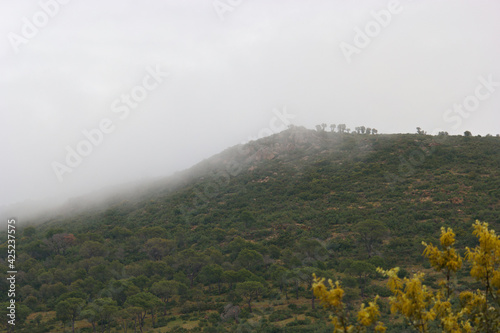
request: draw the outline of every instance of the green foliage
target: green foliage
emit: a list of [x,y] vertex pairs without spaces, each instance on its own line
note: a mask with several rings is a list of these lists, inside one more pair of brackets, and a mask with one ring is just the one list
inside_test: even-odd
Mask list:
[[258,296],[262,294],[264,290],[264,286],[260,282],[254,281],[247,281],[239,283],[238,283],[236,287],[236,293],[247,301],[248,305],[248,308],[249,312],[252,312],[251,304],[252,300],[256,299]]
[[[171,327],[181,324],[165,321],[175,313],[186,311],[186,319],[206,320],[203,329],[214,328],[220,331],[235,331],[240,323],[217,323],[203,318],[231,301],[247,311],[252,305],[264,303],[271,309],[285,307],[295,315],[305,311],[287,305],[297,302],[318,314],[310,287],[312,273],[341,280],[350,307],[377,294],[385,297],[389,294],[372,268],[400,266],[399,278],[410,277],[416,265],[426,265],[421,256],[421,242],[436,243],[441,225],[447,220],[463,246],[475,247],[478,241],[470,234],[470,221],[479,218],[490,221],[497,230],[500,219],[500,140],[494,137],[407,135],[360,135],[346,133],[347,127],[341,123],[337,132],[325,131],[318,133],[301,128],[294,128],[238,148],[232,148],[190,170],[174,188],[159,182],[155,190],[146,191],[135,198],[111,202],[109,208],[53,218],[40,225],[24,227],[18,244],[16,263],[20,272],[18,284],[19,302],[28,313],[59,311],[59,321],[71,322],[67,319],[68,299],[79,298],[85,301],[77,320],[86,320],[98,330],[128,326],[129,332],[135,323],[145,331],[166,322]],[[296,320],[288,329],[326,329],[325,316],[307,316],[312,322]],[[258,323],[274,312],[259,313],[261,306],[254,307],[250,323]],[[279,330],[271,319],[257,327],[263,331]],[[259,287],[259,293],[251,294],[250,304],[244,290],[249,284]],[[0,289],[4,302],[8,287],[4,276]],[[38,326],[47,328],[57,322],[43,318]],[[149,307],[139,301],[141,296],[152,299]],[[227,166],[237,164],[239,172],[232,172]],[[468,286],[477,288],[481,285],[468,280]],[[429,277],[430,286],[439,285]],[[37,325],[33,320],[28,331]],[[6,243],[0,246],[7,251]]]
[[388,236],[388,230],[382,222],[378,221],[371,220],[368,220],[357,223],[355,227],[355,232],[358,234],[359,240],[364,246],[369,257],[371,257],[377,246],[381,244],[382,240]]

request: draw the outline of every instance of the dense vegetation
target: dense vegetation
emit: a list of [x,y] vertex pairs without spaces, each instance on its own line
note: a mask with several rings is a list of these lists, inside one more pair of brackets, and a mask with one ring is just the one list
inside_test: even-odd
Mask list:
[[[463,265],[463,259],[454,247],[456,241],[455,234],[451,228],[441,230],[440,247],[422,242],[425,247],[424,253],[435,271],[444,273],[439,283],[440,288],[434,291],[422,281],[426,275],[422,272],[416,273],[410,278],[399,278],[399,267],[388,270],[377,268],[377,272],[389,278],[387,285],[393,294],[389,299],[392,313],[401,314],[406,324],[421,333],[440,331],[448,333],[466,333],[477,332],[494,333],[499,331],[500,325],[500,238],[487,224],[476,220],[473,233],[480,243],[473,248],[466,247],[465,258],[470,265],[470,276],[480,283],[480,288],[473,290],[468,289],[455,282],[454,278]],[[366,306],[363,302],[356,316],[346,310],[346,305],[343,301],[344,292],[339,281],[328,280],[329,289],[324,283],[325,279],[315,277],[313,287],[314,292],[324,307],[333,311],[332,323],[335,333],[363,333],[371,326],[376,332],[386,332],[387,328],[384,323],[378,320],[381,316],[380,309],[377,303],[379,295]]]
[[[401,267],[398,274],[402,279],[415,270],[427,272],[424,283],[438,290],[438,275],[424,259],[422,242],[437,244],[442,226],[453,228],[461,248],[478,245],[470,227],[475,219],[489,222],[492,229],[499,230],[500,212],[500,139],[496,137],[411,135],[371,135],[360,133],[333,133],[320,128],[316,131],[292,128],[281,133],[229,149],[183,173],[181,183],[141,194],[140,199],[123,199],[104,209],[87,210],[71,216],[60,216],[17,231],[17,331],[34,332],[92,331],[130,332],[134,331],[183,332],[333,332],[328,311],[316,305],[312,290],[313,274],[342,281],[345,306],[351,310],[379,295],[380,312],[389,332],[411,331],[407,324],[390,316],[388,297],[392,295],[377,268]],[[0,292],[5,302],[8,288],[6,260],[0,266]],[[458,272],[456,277],[465,289],[477,289],[479,284],[467,274]],[[0,312],[6,317],[6,303],[2,303]],[[1,251],[8,252],[5,242]]]

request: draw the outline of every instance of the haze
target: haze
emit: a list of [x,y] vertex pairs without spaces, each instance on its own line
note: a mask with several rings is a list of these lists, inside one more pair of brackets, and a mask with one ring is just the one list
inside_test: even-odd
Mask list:
[[[301,1],[297,0],[209,1],[56,1],[43,0],[39,2],[4,1],[0,3],[0,111],[1,115],[0,148],[2,153],[0,206],[31,200],[61,200],[118,184],[165,176],[186,168],[231,146],[284,129],[289,123],[311,128],[320,123],[345,123],[350,129],[362,125],[378,129],[379,133],[415,133],[417,125],[429,133],[445,132],[460,134],[467,130],[482,135],[500,133],[500,46],[498,42],[500,1]],[[67,165],[68,148],[76,151],[79,146],[86,154],[79,162],[73,157],[74,168]],[[372,37],[359,37],[359,31],[369,27]],[[456,111],[452,107],[463,104],[472,111]],[[137,97],[126,103],[126,95]]]

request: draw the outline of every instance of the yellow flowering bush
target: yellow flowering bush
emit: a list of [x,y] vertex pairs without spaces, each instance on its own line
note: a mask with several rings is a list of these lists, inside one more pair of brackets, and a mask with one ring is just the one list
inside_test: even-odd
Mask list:
[[[478,238],[479,244],[473,249],[466,247],[465,258],[470,267],[470,276],[480,282],[483,288],[473,291],[464,291],[457,295],[451,284],[451,277],[462,267],[463,259],[454,248],[455,240],[455,234],[451,228],[441,228],[440,248],[430,244],[422,243],[425,247],[423,255],[428,258],[431,265],[437,272],[443,272],[445,279],[440,282],[441,290],[434,291],[423,284],[424,273],[416,273],[410,278],[398,278],[399,268],[384,270],[378,267],[377,271],[388,278],[387,285],[393,295],[389,299],[392,314],[400,313],[417,332],[429,332],[432,322],[436,321],[442,332],[452,333],[473,332],[481,332],[496,333],[500,332],[500,237],[492,230],[488,229],[488,224],[476,220],[473,233]],[[333,282],[328,280],[329,288],[325,287],[324,280],[314,277],[313,291],[323,306],[333,311],[332,322],[335,328],[335,333],[366,332],[367,327],[371,327],[377,332],[386,332],[386,326],[379,321],[380,315],[379,308],[377,304],[378,296],[367,306],[363,303],[357,315],[355,324],[351,323],[349,315],[342,300],[344,293],[339,281]]]
[[356,325],[349,324],[349,318],[342,300],[344,293],[339,281],[333,283],[331,279],[328,280],[329,288],[326,287],[324,283],[324,278],[320,279],[313,275],[314,279],[313,288],[315,296],[319,299],[321,304],[326,308],[332,311],[334,315],[331,318],[335,333],[357,333],[366,332],[366,327],[375,326],[375,332],[385,332],[386,329],[382,322],[376,322],[380,316],[379,306],[377,305],[378,295],[373,302],[369,302],[368,305],[362,304],[357,316],[357,321]]

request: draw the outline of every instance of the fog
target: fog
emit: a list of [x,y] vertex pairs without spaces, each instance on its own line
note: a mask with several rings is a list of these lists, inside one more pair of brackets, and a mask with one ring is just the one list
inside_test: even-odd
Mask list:
[[498,42],[500,1],[488,1],[326,1],[280,0],[152,1],[40,0],[0,2],[0,110],[1,117],[0,146],[2,157],[0,206],[40,199],[41,205],[89,193],[112,186],[165,176],[187,168],[231,146],[280,131],[292,124],[311,128],[320,123],[345,123],[350,129],[362,125],[378,129],[378,133],[415,133],[417,125],[429,133],[445,132],[460,134],[467,130],[480,135],[500,133],[500,46]]

